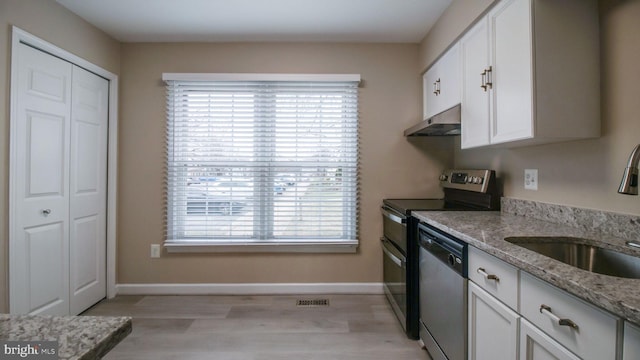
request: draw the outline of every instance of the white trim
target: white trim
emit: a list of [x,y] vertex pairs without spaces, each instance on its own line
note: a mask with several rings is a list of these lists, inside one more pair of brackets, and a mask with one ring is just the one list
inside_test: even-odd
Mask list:
[[169,253],[192,253],[215,252],[254,252],[259,253],[269,252],[318,253],[356,253],[358,245],[358,240],[349,240],[333,242],[321,241],[310,242],[260,241],[226,242],[209,241],[205,240],[201,241],[194,241],[183,240],[179,241],[165,241],[164,246]]
[[252,73],[163,73],[162,78],[163,81],[306,81],[329,82],[347,82],[351,81],[360,83],[361,79],[361,74],[274,74]]
[[205,283],[196,283],[192,284],[117,284],[117,295],[276,295],[299,294],[373,294],[377,295],[384,294],[382,283],[239,283],[227,284]]
[[[39,38],[13,25],[12,35],[10,119],[10,138],[15,139],[17,115],[17,80],[17,48],[21,42],[83,68],[109,81],[108,149],[107,202],[107,230],[106,289],[107,297],[112,299],[116,294],[116,240],[117,220],[116,216],[117,202],[117,146],[118,112],[118,76],[88,61]],[[12,253],[14,235],[16,230],[12,219],[16,206],[16,195],[10,191],[9,200],[9,252]],[[10,175],[9,183],[10,189],[15,188],[16,179],[11,175],[15,173],[15,168],[17,152],[15,141],[11,141],[10,148]],[[9,290],[13,279],[10,260],[9,275],[10,281]],[[11,291],[10,296],[10,308],[11,306]],[[14,257],[10,254],[10,259]]]

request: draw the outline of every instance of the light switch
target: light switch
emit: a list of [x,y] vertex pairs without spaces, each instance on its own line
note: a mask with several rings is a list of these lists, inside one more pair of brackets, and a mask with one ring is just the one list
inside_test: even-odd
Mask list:
[[160,248],[160,244],[151,244],[150,255],[151,258],[159,258],[160,256],[161,249]]

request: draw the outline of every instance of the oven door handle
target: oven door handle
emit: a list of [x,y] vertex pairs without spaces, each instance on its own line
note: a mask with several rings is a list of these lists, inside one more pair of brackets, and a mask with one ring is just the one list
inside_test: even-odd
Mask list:
[[404,262],[390,251],[387,249],[388,243],[388,241],[384,240],[382,240],[382,249],[385,255],[389,257],[391,261],[395,263],[398,267],[404,268]]
[[406,218],[403,218],[394,214],[393,214],[385,209],[383,206],[381,209],[381,211],[383,215],[384,216],[390,219],[390,220],[400,224],[405,224],[406,222]]

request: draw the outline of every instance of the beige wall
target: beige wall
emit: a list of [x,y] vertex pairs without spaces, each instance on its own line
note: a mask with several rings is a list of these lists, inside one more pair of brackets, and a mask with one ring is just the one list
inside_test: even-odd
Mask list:
[[[417,45],[345,44],[216,44],[123,44],[121,70],[121,117],[119,139],[118,278],[118,283],[165,283],[380,282],[382,270],[379,240],[381,233],[381,218],[379,207],[383,198],[406,196],[441,196],[435,176],[442,169],[452,164],[452,138],[437,138],[408,142],[402,135],[403,129],[418,122],[420,110],[420,82]],[[360,248],[356,254],[171,254],[163,253],[160,259],[149,259],[149,244],[163,242],[163,182],[165,118],[165,90],[161,78],[163,72],[247,72],[270,73],[359,73],[364,81],[360,93],[361,152],[361,187]]]
[[[455,167],[486,167],[496,169],[504,181],[504,196],[633,214],[640,214],[640,196],[617,195],[617,189],[630,152],[636,144],[640,143],[640,35],[640,0],[600,0],[600,7],[602,136],[597,139],[514,149],[456,150]],[[421,46],[425,51],[421,56],[421,66],[427,66],[428,61],[438,56],[438,52],[447,46],[446,42],[459,36],[458,30],[466,27],[470,20],[469,12],[457,5],[468,2],[464,0],[454,0],[454,4],[446,14],[451,22],[456,24],[440,24],[430,32]],[[523,190],[523,172],[525,168],[539,168],[539,191]],[[483,9],[477,9],[476,13],[480,13]],[[459,139],[455,147],[459,149]]]
[[445,11],[422,41],[419,48],[419,58],[420,72],[424,72],[457,38],[461,36],[466,29],[496,0],[453,0],[451,4]]
[[0,185],[0,312],[8,310],[8,196],[9,158],[9,108],[10,86],[11,29],[14,25],[108,70],[116,74],[119,74],[120,56],[120,44],[52,0],[0,0]]

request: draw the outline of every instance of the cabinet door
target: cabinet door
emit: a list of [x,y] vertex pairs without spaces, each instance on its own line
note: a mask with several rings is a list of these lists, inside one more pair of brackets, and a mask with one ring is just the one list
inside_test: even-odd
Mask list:
[[635,360],[640,359],[640,328],[629,323],[625,321],[624,330],[623,351],[622,360]]
[[472,282],[469,282],[468,332],[469,360],[483,360],[487,359],[502,360],[509,360],[517,358],[517,336],[519,315],[513,311]]
[[462,81],[461,108],[461,148],[471,148],[490,144],[489,99],[490,89],[481,87],[484,83],[483,73],[489,66],[489,40],[488,25],[485,18],[478,23],[460,41],[460,55]]
[[440,81],[437,85],[438,99],[437,111],[440,112],[448,109],[460,103],[460,90],[461,86],[460,81],[460,63],[459,44],[457,43],[449,49],[438,62],[438,69]]
[[437,87],[439,79],[438,67],[438,63],[436,63],[424,74],[423,79],[423,92],[424,100],[423,104],[424,108],[424,119],[429,118],[439,112],[439,108],[438,103],[439,99],[437,93]]
[[489,15],[492,50],[492,68],[491,75],[493,86],[491,134],[491,143],[498,143],[534,137],[534,116],[532,112],[533,94],[532,38],[531,15],[531,0],[507,0],[500,4]]
[[522,317],[520,320],[520,360],[579,360],[579,358],[575,355],[538,329]]

